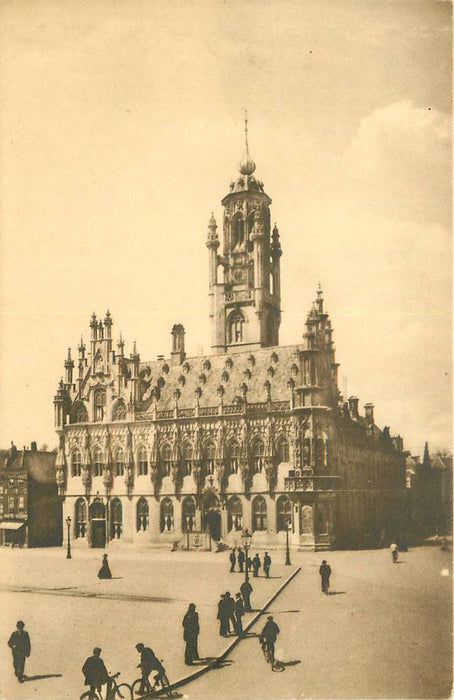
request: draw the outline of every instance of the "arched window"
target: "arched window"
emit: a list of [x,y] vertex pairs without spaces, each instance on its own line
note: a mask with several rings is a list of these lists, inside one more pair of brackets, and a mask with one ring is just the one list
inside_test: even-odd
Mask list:
[[97,422],[103,421],[105,416],[106,394],[104,390],[100,389],[95,392],[94,401],[94,420]]
[[278,463],[289,462],[289,445],[288,441],[284,436],[280,436],[277,441],[276,450],[276,454]]
[[124,474],[125,461],[124,460],[124,453],[122,448],[118,448],[116,451],[115,456],[115,476],[123,476]]
[[210,442],[205,446],[205,450],[206,470],[207,474],[214,474],[215,468],[216,450],[215,443]]
[[292,523],[291,522],[292,514],[292,507],[291,502],[289,498],[285,496],[281,496],[277,501],[276,506],[276,529],[278,532],[287,530],[288,524]]
[[229,342],[233,344],[243,342],[243,328],[245,320],[243,315],[240,311],[236,311],[230,316],[229,327]]
[[111,502],[111,539],[120,539],[122,534],[122,506],[121,502],[118,498],[114,498]]
[[161,532],[169,532],[173,531],[174,523],[173,505],[171,500],[169,498],[165,498],[161,503],[161,507],[160,528]]
[[84,538],[86,534],[87,524],[87,509],[85,499],[79,497],[75,504],[75,538]]
[[237,213],[232,219],[231,230],[231,250],[244,244],[244,221],[241,214]]
[[264,457],[265,447],[263,441],[257,438],[253,443],[252,447],[253,467],[254,473],[262,473],[264,466]]
[[138,451],[137,459],[138,469],[138,475],[148,475],[148,458],[146,449],[142,446]]
[[193,459],[193,452],[192,445],[187,442],[183,444],[182,449],[183,476],[191,475],[192,471]]
[[263,531],[267,529],[267,512],[266,503],[264,497],[259,496],[254,499],[252,506],[252,531]]
[[127,414],[127,409],[125,404],[124,401],[120,400],[115,405],[113,410],[112,419],[114,421],[126,420]]
[[71,408],[70,421],[72,423],[79,423],[88,422],[88,414],[86,408],[82,402],[78,402]]
[[237,497],[232,497],[228,504],[228,531],[238,531],[242,530],[243,516],[243,510],[241,500]]
[[71,473],[73,477],[80,477],[81,475],[82,462],[80,450],[76,449],[72,454],[71,461]]
[[161,459],[163,466],[163,471],[166,476],[170,476],[171,471],[172,455],[172,451],[170,445],[164,444],[161,449]]
[[93,455],[93,474],[96,478],[96,476],[102,476],[104,471],[103,466],[103,459],[101,450],[99,448],[95,448]]
[[136,525],[137,531],[145,531],[148,529],[149,521],[149,507],[147,502],[145,498],[141,497],[137,504],[137,520]]
[[191,532],[195,527],[195,502],[192,497],[188,497],[183,500],[182,507],[182,532]]
[[228,474],[237,474],[239,469],[240,457],[240,445],[236,440],[232,440],[227,446],[227,464]]

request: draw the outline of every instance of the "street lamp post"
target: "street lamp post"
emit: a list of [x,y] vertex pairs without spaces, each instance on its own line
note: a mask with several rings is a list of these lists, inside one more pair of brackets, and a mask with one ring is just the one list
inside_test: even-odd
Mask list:
[[290,557],[289,542],[289,532],[291,528],[291,522],[289,521],[287,522],[286,533],[286,554],[285,565],[291,565]]
[[66,557],[67,559],[71,559],[71,554],[70,537],[70,533],[71,519],[69,515],[66,520],[67,528],[68,532],[67,533],[67,553]]
[[247,529],[242,533],[241,537],[243,544],[245,552],[245,581],[248,582],[249,580],[249,569],[248,565],[249,555],[249,550],[252,538],[252,536]]

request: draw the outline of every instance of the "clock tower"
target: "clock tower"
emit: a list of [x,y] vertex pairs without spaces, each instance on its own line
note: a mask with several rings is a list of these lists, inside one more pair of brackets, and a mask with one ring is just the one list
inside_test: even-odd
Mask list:
[[212,349],[219,355],[231,348],[249,349],[279,345],[280,305],[280,258],[282,254],[277,226],[271,233],[270,218],[271,200],[265,192],[263,183],[254,176],[256,165],[249,155],[247,117],[245,123],[245,154],[239,165],[239,177],[230,184],[230,191],[221,202],[224,208],[223,223],[223,254],[219,254],[220,241],[217,232],[217,225],[213,215],[210,219],[206,244],[209,250],[209,281],[210,315],[212,327]]

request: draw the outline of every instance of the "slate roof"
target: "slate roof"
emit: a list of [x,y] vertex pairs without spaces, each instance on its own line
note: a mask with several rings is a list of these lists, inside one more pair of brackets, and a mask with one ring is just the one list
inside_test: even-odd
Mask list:
[[0,472],[8,470],[21,471],[26,470],[28,474],[34,481],[42,483],[52,483],[56,481],[55,470],[56,453],[43,451],[19,450],[13,462],[6,461],[10,455],[10,450],[0,450]]

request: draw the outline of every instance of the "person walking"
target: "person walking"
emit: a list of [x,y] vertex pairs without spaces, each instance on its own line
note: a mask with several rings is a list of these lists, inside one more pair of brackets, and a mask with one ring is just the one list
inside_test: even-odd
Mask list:
[[101,569],[99,570],[98,574],[98,578],[103,579],[111,579],[112,577],[108,561],[108,556],[109,555],[105,554],[103,556]]
[[263,563],[263,567],[265,574],[266,578],[269,578],[269,575],[271,563],[271,558],[268,553],[269,552],[265,552]]
[[235,603],[235,623],[236,621],[235,629],[237,636],[243,636],[242,618],[244,614],[244,605],[243,600],[240,593],[237,593]]
[[231,552],[229,557],[230,563],[231,564],[230,571],[231,573],[234,572],[235,568],[236,559],[235,548],[233,548]]
[[396,543],[392,543],[390,546],[390,550],[392,555],[392,561],[393,563],[397,563],[398,557],[398,547]]
[[239,572],[242,573],[244,569],[245,555],[242,549],[238,547],[237,559],[239,567]]
[[9,639],[8,644],[12,651],[13,663],[14,671],[17,678],[20,683],[24,683],[24,674],[25,660],[30,656],[31,650],[31,644],[28,632],[24,630],[25,625],[23,621],[19,620],[16,625],[16,630],[11,635]]
[[228,635],[228,622],[229,616],[226,603],[225,594],[222,594],[218,603],[218,611],[217,618],[220,622],[220,636],[227,637]]
[[112,687],[112,681],[108,673],[104,663],[100,656],[102,649],[96,646],[93,650],[93,655],[87,658],[82,668],[82,671],[85,677],[85,685],[90,685],[90,693],[89,698],[92,700],[95,698],[95,692],[101,693],[101,686],[107,684],[106,695],[108,698]]
[[280,630],[278,626],[274,621],[272,616],[268,616],[267,621],[261,633],[259,638],[262,645],[266,644],[268,648],[271,666],[274,667],[275,657],[275,643]]
[[258,577],[258,572],[261,565],[260,559],[258,554],[257,552],[252,561],[253,573],[253,577]]
[[[226,606],[226,610],[228,615],[228,619],[227,624],[228,632],[230,635],[230,632],[234,633],[236,625],[235,618],[235,601],[231,596],[230,592],[226,592],[225,596]],[[230,630],[230,622],[232,626],[232,630]]]
[[199,620],[195,604],[191,603],[188,608],[188,610],[183,619],[183,630],[184,628],[183,638],[186,643],[185,654],[185,665],[192,665],[195,660],[199,659],[198,650]]
[[322,593],[328,594],[329,588],[329,581],[331,573],[331,568],[325,559],[323,560],[321,565],[319,571],[321,578],[321,589]]
[[241,594],[244,602],[244,612],[250,612],[252,611],[250,599],[250,594],[252,593],[253,589],[249,581],[244,581],[240,587]]

